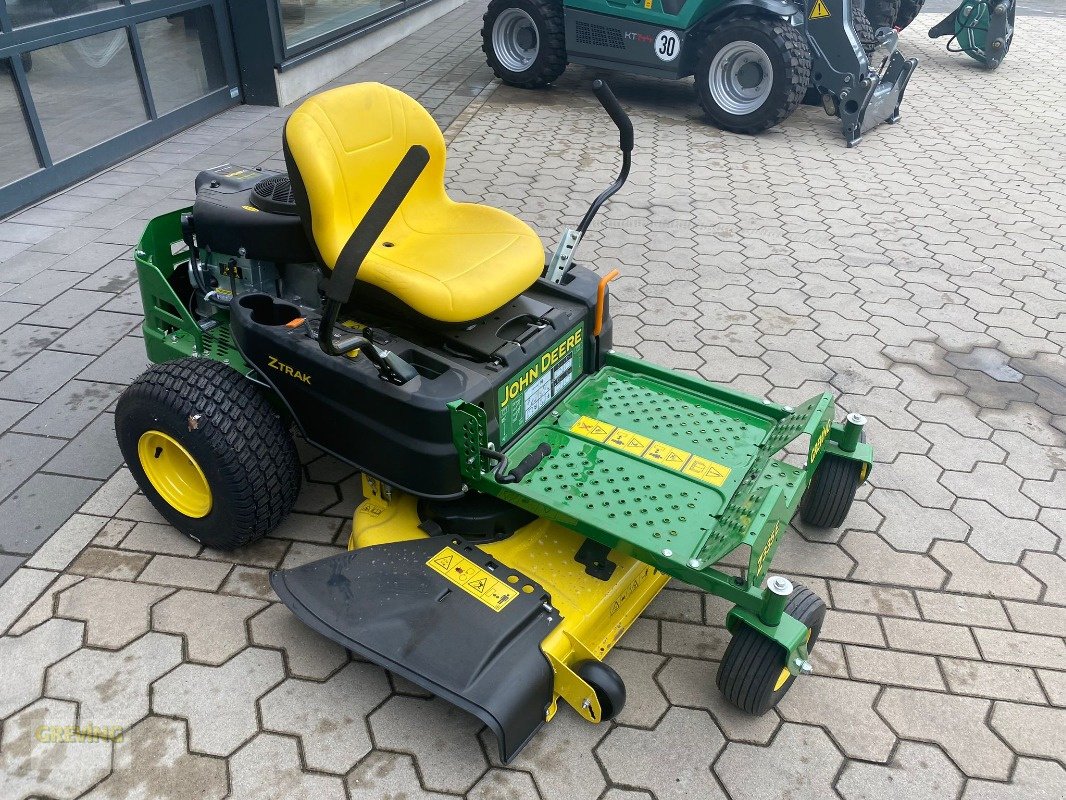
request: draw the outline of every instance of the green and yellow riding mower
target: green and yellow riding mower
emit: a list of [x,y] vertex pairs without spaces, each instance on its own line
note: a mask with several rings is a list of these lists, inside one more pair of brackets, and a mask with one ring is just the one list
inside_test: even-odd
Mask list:
[[[989,70],[994,70],[1003,62],[1013,40],[1017,0],[962,0],[959,6],[927,32],[930,38],[950,37],[946,48],[951,52],[962,52],[984,65]],[[923,8],[925,0],[866,0],[866,15],[874,29],[887,28],[901,31],[910,25]]]
[[677,79],[693,76],[699,102],[710,122],[727,131],[755,134],[781,123],[803,103],[821,104],[829,115],[839,118],[847,147],[857,144],[864,133],[881,124],[897,122],[905,88],[918,61],[898,53],[896,33],[889,29],[875,33],[863,13],[861,0],[491,0],[483,20],[483,50],[495,74],[506,83],[525,88],[542,88],[556,80],[571,63],[653,77]]
[[738,707],[758,715],[778,702],[808,663],[826,609],[817,595],[767,571],[796,509],[813,526],[840,526],[873,461],[858,414],[837,425],[829,393],[787,408],[612,351],[609,280],[574,262],[574,252],[598,209],[627,179],[633,142],[632,124],[605,84],[593,88],[621,131],[622,171],[548,259],[534,230],[501,209],[450,200],[444,189],[445,144],[439,129],[423,107],[399,91],[372,82],[339,88],[311,97],[290,116],[283,131],[287,175],[227,165],[200,174],[194,206],[151,220],[136,251],[151,368],[122,394],[115,418],[120,446],[143,493],[178,530],[210,548],[230,549],[256,541],[281,522],[296,500],[302,474],[292,431],[361,471],[365,499],[355,510],[348,552],[271,575],[273,589],[299,619],[328,638],[475,714],[497,734],[502,760],[509,761],[563,701],[591,723],[613,718],[626,701],[622,680],[602,660],[671,577],[734,603],[726,623],[733,637],[718,671],[717,686]]

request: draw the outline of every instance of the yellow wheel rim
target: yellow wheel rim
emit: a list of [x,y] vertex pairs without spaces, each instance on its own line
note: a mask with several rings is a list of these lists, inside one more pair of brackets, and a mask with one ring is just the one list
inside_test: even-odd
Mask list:
[[[791,673],[788,667],[784,667],[779,675],[773,690],[775,692],[780,690],[788,680]],[[805,641],[809,643],[811,637],[812,631],[808,628],[805,639]]]
[[168,434],[155,430],[150,430],[142,434],[138,442],[138,455],[141,466],[152,486],[161,497],[177,511],[191,518],[201,518],[206,516],[212,508],[212,494],[204,473],[192,455],[178,442]]

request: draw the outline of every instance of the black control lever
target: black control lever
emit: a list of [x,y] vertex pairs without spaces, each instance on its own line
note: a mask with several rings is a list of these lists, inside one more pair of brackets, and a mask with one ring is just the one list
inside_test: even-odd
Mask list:
[[571,229],[566,230],[545,271],[545,278],[555,283],[561,284],[573,261],[574,252],[602,205],[625,184],[629,174],[631,165],[631,155],[634,145],[634,132],[632,122],[607,84],[598,78],[592,85],[593,92],[618,129],[619,135],[619,146],[622,153],[622,165],[618,176],[613,183],[597,196],[575,230]]
[[363,350],[387,380],[401,384],[413,379],[417,374],[413,367],[393,353],[379,348],[360,333],[334,342],[333,334],[340,309],[350,298],[359,268],[429,162],[429,151],[421,145],[413,145],[404,156],[340,252],[326,288],[326,299],[318,336],[319,345],[326,354],[339,356],[358,348]]

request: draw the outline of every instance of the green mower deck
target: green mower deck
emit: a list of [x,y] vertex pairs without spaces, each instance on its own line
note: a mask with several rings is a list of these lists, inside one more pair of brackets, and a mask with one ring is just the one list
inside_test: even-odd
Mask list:
[[[510,461],[531,459],[537,463],[519,482],[498,482],[497,459],[489,448],[483,409],[463,403],[453,405],[453,430],[471,487],[497,496],[653,566],[670,576],[736,603],[729,622],[737,616],[805,661],[804,626],[782,614],[783,600],[760,587],[779,542],[823,456],[828,452],[863,464],[863,480],[872,462],[872,450],[861,438],[862,419],[853,417],[843,425],[833,424],[833,396],[817,395],[795,409],[780,406],[611,352],[604,369],[585,378],[546,416],[506,449]],[[776,457],[783,448],[802,435],[810,437],[805,467],[795,467]],[[713,566],[741,545],[751,549],[742,577],[727,574]]]

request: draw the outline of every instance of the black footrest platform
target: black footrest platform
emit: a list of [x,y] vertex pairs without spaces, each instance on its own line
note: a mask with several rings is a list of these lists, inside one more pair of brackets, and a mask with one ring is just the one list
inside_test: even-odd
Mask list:
[[553,698],[553,671],[539,645],[562,620],[543,588],[516,571],[494,561],[482,551],[457,537],[438,536],[365,548],[271,574],[271,584],[281,600],[305,624],[339,644],[438,695],[479,718],[497,734],[502,761],[509,762],[538,729]]

